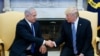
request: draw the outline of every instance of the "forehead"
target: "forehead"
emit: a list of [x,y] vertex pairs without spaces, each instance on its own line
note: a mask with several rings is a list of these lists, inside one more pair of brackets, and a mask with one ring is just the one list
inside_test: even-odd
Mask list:
[[37,10],[33,9],[29,12],[36,13],[36,11]]
[[69,13],[67,14],[66,15],[74,16],[76,14],[74,13]]
[[31,14],[36,14],[36,11],[35,10],[31,10]]

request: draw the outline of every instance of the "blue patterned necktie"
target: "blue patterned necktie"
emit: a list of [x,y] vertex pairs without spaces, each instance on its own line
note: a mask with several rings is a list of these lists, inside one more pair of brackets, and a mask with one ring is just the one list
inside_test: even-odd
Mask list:
[[76,35],[75,24],[73,22],[72,27],[72,34],[73,44],[73,48],[74,54],[77,54],[78,50],[77,52],[76,41]]
[[[34,24],[31,24],[32,34],[35,38],[35,33]],[[33,43],[32,42],[31,51],[33,54],[35,49],[35,44]]]

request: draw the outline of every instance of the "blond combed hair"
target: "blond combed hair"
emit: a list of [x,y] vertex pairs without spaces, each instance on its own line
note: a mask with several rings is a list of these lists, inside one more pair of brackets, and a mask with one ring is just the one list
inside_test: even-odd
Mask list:
[[77,14],[77,16],[79,16],[78,9],[75,7],[69,7],[69,8],[65,10],[65,14],[67,15],[68,14]]

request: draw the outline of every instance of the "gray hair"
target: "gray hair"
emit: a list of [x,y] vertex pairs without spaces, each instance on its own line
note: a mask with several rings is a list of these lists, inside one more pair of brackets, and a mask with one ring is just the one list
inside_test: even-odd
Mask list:
[[79,16],[78,9],[75,7],[72,7],[68,8],[65,12],[65,14],[75,14],[76,12],[77,16]]
[[35,10],[35,9],[31,7],[31,8],[26,9],[24,13],[26,15],[24,16],[29,15],[30,15],[33,10]]

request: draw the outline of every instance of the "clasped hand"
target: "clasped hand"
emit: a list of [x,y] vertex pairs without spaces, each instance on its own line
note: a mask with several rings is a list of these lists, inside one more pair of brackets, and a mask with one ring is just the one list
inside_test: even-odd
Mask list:
[[45,45],[52,48],[55,46],[55,42],[50,40],[46,41],[45,40]]
[[[41,45],[41,47],[39,48],[39,50],[42,54],[45,54],[47,52],[47,47],[46,46],[51,47],[51,48],[54,47],[55,45],[54,45],[54,42],[50,40],[47,41],[45,41],[45,45]],[[46,45],[46,46],[45,46]]]

